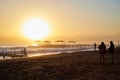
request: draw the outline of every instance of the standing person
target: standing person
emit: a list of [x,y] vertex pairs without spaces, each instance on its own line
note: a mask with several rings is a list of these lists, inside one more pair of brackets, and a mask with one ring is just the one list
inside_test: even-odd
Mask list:
[[110,41],[109,53],[111,57],[111,64],[114,64],[114,46],[113,41]]
[[94,43],[94,51],[96,51],[97,45],[98,44]]
[[27,55],[26,46],[25,48],[24,46],[23,53],[26,57]]
[[105,42],[101,42],[101,43],[98,47],[98,48],[100,52],[100,64],[104,64],[104,58],[106,51],[106,47],[104,43]]

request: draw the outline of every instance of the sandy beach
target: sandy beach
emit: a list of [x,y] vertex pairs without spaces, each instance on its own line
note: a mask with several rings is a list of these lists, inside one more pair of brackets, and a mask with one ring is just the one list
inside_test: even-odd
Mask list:
[[110,64],[110,56],[107,54],[105,57],[105,64],[103,65],[102,66],[99,62],[99,52],[97,51],[88,51],[69,53],[62,53],[60,54],[43,56],[26,58],[17,59],[5,60],[1,60],[0,63],[0,80],[120,80],[120,49],[116,49],[115,52],[115,63],[114,65]]

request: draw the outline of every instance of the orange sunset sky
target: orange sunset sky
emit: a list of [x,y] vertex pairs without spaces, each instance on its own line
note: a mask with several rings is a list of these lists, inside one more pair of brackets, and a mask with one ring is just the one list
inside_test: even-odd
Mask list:
[[[63,40],[67,41],[70,40],[74,40],[80,43],[92,43],[96,42],[99,43],[102,41],[108,42],[112,40],[117,43],[118,40],[120,40],[120,0],[0,0],[0,42],[1,44],[10,43],[20,44],[33,42],[37,40],[52,40],[50,41]],[[29,27],[28,25],[33,25],[32,28],[34,27],[35,28],[37,20],[32,19],[38,19],[42,20],[37,24],[38,27],[41,26],[41,28],[37,28],[27,35],[26,36],[25,32],[29,32],[28,30],[32,29],[30,28],[25,28],[26,26]],[[39,37],[36,39],[32,39],[37,35],[41,35],[39,39]],[[45,25],[47,25],[47,28],[45,28]],[[46,30],[42,30],[43,27]],[[36,30],[37,29],[38,33],[37,34]],[[47,29],[48,30],[50,31],[48,33]],[[34,20],[31,22],[30,20]],[[31,34],[32,36],[30,39]],[[46,34],[48,35],[43,35]]]

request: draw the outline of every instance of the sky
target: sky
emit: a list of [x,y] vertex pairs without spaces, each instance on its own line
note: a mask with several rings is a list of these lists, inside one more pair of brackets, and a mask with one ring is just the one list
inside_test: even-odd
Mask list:
[[72,40],[76,41],[80,43],[100,43],[101,41],[108,42],[111,40],[112,40],[117,43],[118,40],[120,40],[120,0],[0,0],[0,42],[1,44],[8,43],[27,43],[32,42],[32,40],[27,38],[22,32],[21,29],[22,28],[25,21],[31,18],[35,18],[34,17],[42,19],[48,22],[49,26],[51,29],[51,33],[48,38],[40,40],[50,40],[52,41],[61,40],[61,39],[67,41]]

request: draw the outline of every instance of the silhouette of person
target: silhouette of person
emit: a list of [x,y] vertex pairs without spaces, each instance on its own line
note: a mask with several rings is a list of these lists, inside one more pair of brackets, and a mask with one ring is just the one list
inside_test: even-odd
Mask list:
[[95,42],[94,45],[94,51],[96,51],[97,46]]
[[109,53],[111,57],[111,64],[114,64],[114,46],[113,41],[110,41]]
[[100,64],[104,64],[104,58],[106,51],[106,46],[103,41],[102,43],[101,41],[101,43],[98,47],[100,54]]
[[23,53],[26,57],[27,56],[27,52],[25,47],[24,46]]

